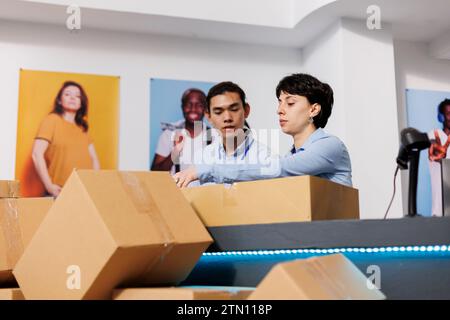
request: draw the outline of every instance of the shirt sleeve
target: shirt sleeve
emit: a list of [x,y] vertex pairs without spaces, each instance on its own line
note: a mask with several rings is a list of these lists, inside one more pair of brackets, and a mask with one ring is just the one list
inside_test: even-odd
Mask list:
[[213,181],[217,183],[228,183],[253,180],[267,179],[290,176],[315,175],[332,172],[336,170],[335,165],[338,158],[342,157],[343,147],[342,142],[336,138],[328,137],[316,141],[306,149],[285,157],[273,156],[267,159],[266,164],[220,165],[204,165],[196,167],[198,176],[201,182],[206,182]]
[[257,159],[258,163],[263,164],[267,164],[268,159],[270,159],[270,157],[274,157],[276,156],[266,144],[260,143],[258,141],[254,141],[257,143],[255,147],[257,147]]
[[35,139],[42,139],[47,141],[50,143],[52,143],[54,136],[56,125],[57,115],[50,114],[45,118],[44,119],[41,123],[37,133]]
[[159,138],[155,153],[161,156],[165,157],[169,156],[172,151],[173,147],[173,136],[174,132],[169,130],[164,130],[161,134]]

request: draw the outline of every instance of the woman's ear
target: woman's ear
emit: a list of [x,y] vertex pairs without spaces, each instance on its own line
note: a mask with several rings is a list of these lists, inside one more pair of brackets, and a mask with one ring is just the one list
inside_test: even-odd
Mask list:
[[317,103],[314,103],[311,107],[311,112],[310,116],[313,118],[318,115],[320,114],[321,110],[321,105]]

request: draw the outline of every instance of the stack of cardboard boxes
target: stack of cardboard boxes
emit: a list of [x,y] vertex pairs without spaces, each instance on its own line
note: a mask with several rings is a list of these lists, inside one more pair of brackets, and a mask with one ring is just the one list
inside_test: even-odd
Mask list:
[[[271,283],[277,283],[281,291],[298,293],[285,297],[290,299],[305,298],[380,298],[380,295],[360,295],[366,279],[343,255],[315,265],[325,270],[330,267],[340,269],[345,281],[356,284],[360,291],[354,290],[347,296],[346,285],[335,295],[298,294],[304,291],[302,281],[309,286],[325,286],[333,271],[318,273],[301,272],[296,269],[311,269],[311,264],[289,267],[277,266],[254,292],[251,288],[198,287],[175,287],[188,276],[203,253],[213,241],[205,227],[211,224],[212,214],[223,208],[231,208],[229,212],[221,212],[227,218],[221,224],[238,224],[236,213],[239,209],[237,205],[255,186],[241,184],[236,187],[243,191],[216,189],[224,186],[211,186],[213,191],[201,187],[189,196],[178,189],[169,174],[165,172],[134,172],[75,170],[52,205],[52,198],[29,199],[11,199],[11,185],[7,189],[9,193],[1,193],[9,199],[1,199],[0,218],[3,239],[0,236],[0,255],[7,264],[0,264],[0,279],[17,280],[21,291],[14,289],[0,292],[0,298],[22,299],[21,293],[27,299],[244,299],[248,297],[258,299],[272,299],[279,296],[278,289],[271,287]],[[327,212],[326,206],[318,200],[312,201],[316,206],[307,205],[306,211],[298,203],[298,193],[291,190],[296,183],[304,184],[307,191],[319,187],[322,181],[308,180],[287,180],[287,189],[282,189],[282,178],[260,183],[277,183],[275,195],[281,196],[286,190],[287,207],[276,206],[282,199],[272,197],[272,213],[266,211],[259,221],[255,212],[246,222],[267,223],[270,216],[281,210],[287,220],[298,216],[301,210],[303,219],[314,216],[313,212]],[[357,210],[357,192],[355,201],[354,193],[336,186],[327,191],[331,194],[341,193],[341,199],[351,199],[334,206],[334,217],[338,216],[337,211],[352,208],[353,216]],[[300,202],[311,202],[312,192],[304,192]],[[212,199],[208,210],[204,203]],[[290,285],[298,289],[287,289]],[[290,210],[297,205],[297,211]],[[232,205],[225,206],[223,201]]]
[[53,202],[53,198],[20,198],[20,183],[17,181],[0,181],[0,299],[10,299],[19,300],[23,299],[20,289],[16,288],[17,284],[13,276],[12,272],[22,254],[40,225]]

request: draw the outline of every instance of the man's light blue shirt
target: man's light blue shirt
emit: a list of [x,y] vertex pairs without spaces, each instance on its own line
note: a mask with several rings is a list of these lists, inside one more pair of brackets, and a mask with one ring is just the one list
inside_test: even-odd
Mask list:
[[342,141],[338,138],[325,132],[323,129],[319,128],[310,135],[303,145],[297,149],[293,148],[289,154],[283,157],[273,157],[265,159],[264,163],[252,164],[240,164],[232,165],[226,164],[204,165],[196,165],[197,173],[201,183],[213,182],[218,183],[231,183],[241,181],[245,181],[276,178],[282,177],[308,175],[324,178],[343,185],[352,186],[350,157],[346,147]]

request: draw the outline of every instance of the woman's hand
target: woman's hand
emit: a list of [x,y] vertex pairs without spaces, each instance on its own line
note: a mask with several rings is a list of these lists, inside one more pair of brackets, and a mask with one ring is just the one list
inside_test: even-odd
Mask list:
[[56,197],[60,194],[62,187],[53,183],[46,187],[48,193],[54,197]]
[[450,144],[450,138],[447,138],[446,144],[442,145],[441,142],[438,131],[436,129],[434,132],[435,138],[435,142],[431,144],[430,148],[429,149],[429,160],[432,161],[438,161],[443,159],[446,158],[448,148]]
[[178,187],[183,188],[187,187],[189,183],[193,181],[198,180],[197,172],[194,166],[190,166],[190,167],[175,174],[173,177]]

